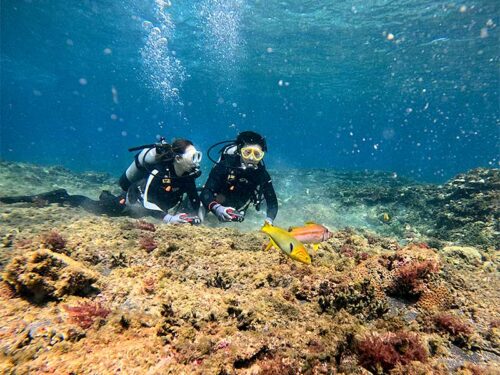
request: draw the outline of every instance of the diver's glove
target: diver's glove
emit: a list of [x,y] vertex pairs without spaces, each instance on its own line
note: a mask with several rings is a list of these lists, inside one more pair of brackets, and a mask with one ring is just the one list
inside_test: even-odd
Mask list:
[[233,217],[232,218],[231,212],[234,211],[234,208],[222,206],[221,204],[215,204],[211,209],[211,210],[219,220],[219,221],[223,222],[227,222],[232,221]]
[[235,208],[222,206],[222,205],[217,203],[211,207],[211,211],[216,215],[219,220],[219,221],[224,222],[236,221],[241,222],[244,220],[244,216],[234,209]]
[[272,219],[269,217],[268,216],[265,220],[265,223],[267,223],[272,226],[273,224],[273,219]]
[[181,224],[188,223],[188,220],[186,220],[188,216],[186,213],[181,213],[174,215],[166,214],[163,219],[163,223],[164,222],[168,224]]
[[197,225],[201,224],[202,221],[200,217],[195,215],[185,215],[185,216],[181,218],[183,219],[188,223],[192,225]]

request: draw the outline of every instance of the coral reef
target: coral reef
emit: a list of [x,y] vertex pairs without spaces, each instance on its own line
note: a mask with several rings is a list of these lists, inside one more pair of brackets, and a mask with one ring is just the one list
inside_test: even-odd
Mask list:
[[334,314],[343,309],[362,320],[371,320],[382,317],[388,310],[387,302],[385,298],[379,298],[375,288],[370,280],[366,279],[360,282],[337,286],[334,286],[327,281],[322,282],[319,287],[319,298],[318,302],[322,311],[327,311]]
[[[302,224],[304,212],[318,213],[318,221],[332,224],[332,237],[313,254],[311,266],[296,263],[276,250],[262,252],[266,237],[254,230],[263,218],[250,215],[243,226],[169,226],[158,222],[90,215],[79,208],[54,205],[0,204],[2,248],[0,254],[0,267],[3,272],[0,287],[0,372],[16,374],[72,373],[79,374],[148,373],[153,374],[353,374],[381,373],[402,374],[494,373],[500,362],[500,278],[498,273],[500,259],[490,242],[474,245],[464,236],[457,242],[425,237],[434,230],[435,208],[443,206],[438,194],[458,186],[426,186],[381,174],[364,174],[319,171],[308,173],[294,185],[286,185],[291,176],[276,174],[277,186],[290,188],[279,193],[282,209],[276,225]],[[36,176],[45,176],[52,189],[65,173],[70,181],[74,176],[64,171],[54,171],[55,180],[41,169],[0,163],[0,168]],[[286,205],[285,200],[297,193],[304,197],[302,206]],[[93,182],[88,185],[98,190],[107,183]],[[384,212],[390,212],[389,222],[379,218]],[[309,192],[295,190],[311,184]],[[325,201],[325,194],[340,200]],[[82,175],[68,185],[81,181],[86,181]],[[447,234],[455,236],[461,230],[457,228]],[[425,218],[412,220],[426,211]],[[467,195],[477,201],[481,195]],[[432,196],[435,202],[427,208]]]
[[49,299],[59,299],[66,295],[86,295],[93,291],[93,285],[97,280],[97,275],[78,262],[62,254],[59,254],[47,249],[42,249],[21,256],[15,257],[6,268],[3,277],[5,281],[14,287],[17,293],[30,297],[36,302],[43,302]]
[[460,174],[445,184],[438,197],[441,208],[437,213],[436,222],[436,233],[445,240],[459,240],[464,237],[468,238],[468,243],[479,245],[493,246],[500,244],[499,225],[500,214],[498,208],[498,203],[500,199],[500,170],[479,168],[467,173]]

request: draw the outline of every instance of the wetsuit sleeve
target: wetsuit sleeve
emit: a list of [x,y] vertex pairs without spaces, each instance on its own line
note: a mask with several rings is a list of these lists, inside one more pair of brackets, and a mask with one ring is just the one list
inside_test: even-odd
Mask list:
[[186,191],[190,204],[193,209],[193,214],[198,214],[198,210],[200,206],[200,198],[197,191],[196,186],[195,180],[193,179],[189,184]]
[[267,171],[264,171],[261,182],[262,186],[263,194],[266,201],[267,210],[266,215],[273,220],[276,218],[278,211],[278,203],[274,187],[270,176]]
[[215,201],[216,195],[222,191],[223,186],[226,176],[226,168],[220,164],[216,164],[212,169],[210,173],[206,183],[202,190],[200,198],[204,206],[209,211],[211,207],[211,203]]

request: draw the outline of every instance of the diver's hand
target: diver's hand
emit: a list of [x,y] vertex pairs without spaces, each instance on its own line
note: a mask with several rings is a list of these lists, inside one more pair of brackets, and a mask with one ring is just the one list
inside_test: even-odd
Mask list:
[[234,209],[235,208],[222,206],[221,204],[216,204],[212,207],[212,211],[221,222],[228,222],[233,220],[235,216],[231,214],[236,210]]
[[174,215],[166,214],[163,219],[163,223],[164,222],[168,224],[181,224],[188,223],[188,220],[186,220],[188,216],[186,213],[181,213]]
[[181,217],[188,223],[192,225],[197,225],[201,224],[202,221],[200,217],[195,215],[186,215],[185,217]]
[[265,220],[265,223],[267,223],[272,226],[273,224],[273,219],[272,219],[269,217],[268,216]]

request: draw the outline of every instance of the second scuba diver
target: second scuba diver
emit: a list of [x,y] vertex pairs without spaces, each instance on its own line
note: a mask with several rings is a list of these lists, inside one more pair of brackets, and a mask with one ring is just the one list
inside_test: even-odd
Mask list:
[[252,204],[259,210],[264,199],[266,203],[266,222],[272,224],[278,212],[278,204],[275,192],[270,176],[265,167],[263,160],[267,148],[266,139],[257,133],[250,131],[240,132],[235,141],[223,141],[212,146],[208,152],[210,158],[210,150],[214,147],[221,144],[226,144],[220,151],[220,157],[218,161],[213,160],[215,164],[211,171],[207,181],[201,192],[201,200],[205,208],[216,216],[221,222],[238,221],[243,221],[247,208]]
[[[199,224],[201,221],[199,217],[200,201],[196,189],[195,179],[201,175],[199,165],[202,155],[193,145],[191,141],[184,139],[177,139],[170,145],[161,138],[159,143],[132,148],[128,151],[141,151],[135,156],[135,160],[121,177],[119,183],[124,191],[122,195],[117,197],[107,191],[103,191],[97,201],[81,195],[69,195],[65,189],[60,189],[45,193],[30,196],[0,197],[0,202],[7,203],[30,202],[55,203],[79,206],[90,212],[97,214],[105,214],[109,216],[152,216],[171,224]],[[185,193],[188,198],[191,212],[178,212]]]

